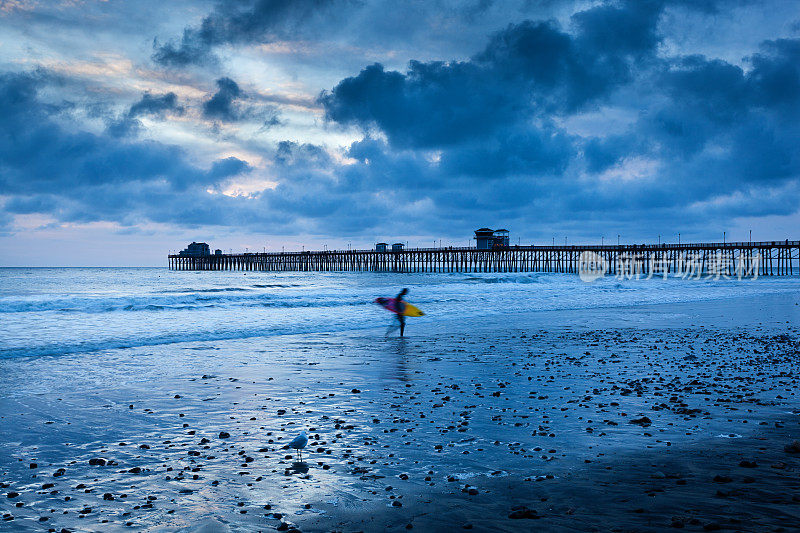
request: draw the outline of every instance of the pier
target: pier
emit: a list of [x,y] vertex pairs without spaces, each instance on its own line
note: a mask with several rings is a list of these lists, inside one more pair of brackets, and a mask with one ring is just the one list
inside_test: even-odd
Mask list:
[[790,276],[800,274],[800,241],[778,241],[675,244],[512,246],[489,250],[466,247],[421,248],[396,250],[345,250],[218,254],[189,257],[177,254],[168,256],[170,270],[217,271],[225,270],[270,272],[291,271],[322,272],[345,271],[415,273],[547,272],[584,274],[587,270],[615,276],[650,276],[665,275],[746,277],[769,276]]

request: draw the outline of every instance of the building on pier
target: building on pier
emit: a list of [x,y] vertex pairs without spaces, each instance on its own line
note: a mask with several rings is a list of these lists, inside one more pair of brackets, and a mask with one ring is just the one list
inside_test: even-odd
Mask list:
[[494,230],[487,228],[480,228],[480,229],[475,230],[476,249],[481,250],[491,250],[494,240]]
[[377,252],[386,252],[387,250],[388,244],[384,242],[378,242],[380,243],[376,243],[375,250]]
[[395,252],[402,252],[404,248],[404,243],[398,243],[400,242],[392,244],[392,251]]
[[509,248],[509,231],[506,229],[499,229],[494,231],[494,248]]
[[[203,257],[211,255],[209,245],[206,243],[191,242],[187,247],[187,248],[179,252],[179,256],[184,257]],[[217,251],[221,254],[221,250]]]
[[491,250],[508,248],[509,244],[509,231],[505,229],[492,230],[492,229],[486,227],[475,230],[476,249],[481,250]]

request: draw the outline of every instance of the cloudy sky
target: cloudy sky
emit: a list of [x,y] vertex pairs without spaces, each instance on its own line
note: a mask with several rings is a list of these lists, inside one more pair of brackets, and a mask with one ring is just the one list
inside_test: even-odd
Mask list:
[[800,5],[797,1],[691,0],[570,1],[566,0],[216,0],[0,0],[0,265],[162,265],[167,252],[199,239],[226,250],[370,246],[378,240],[467,245],[475,227],[509,227],[514,243],[570,242],[648,242],[681,240],[732,239],[800,239]]

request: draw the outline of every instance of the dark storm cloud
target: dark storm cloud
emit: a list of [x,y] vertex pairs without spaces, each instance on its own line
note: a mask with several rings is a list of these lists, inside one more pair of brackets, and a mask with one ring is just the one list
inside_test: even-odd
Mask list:
[[[494,34],[485,48],[467,62],[411,62],[406,73],[387,71],[379,63],[366,67],[356,76],[344,79],[329,92],[324,92],[319,99],[329,120],[344,124],[358,125],[367,130],[374,126],[385,133],[394,145],[404,147],[437,147],[472,139],[489,138],[497,131],[542,116],[575,112],[601,100],[617,86],[630,80],[632,64],[652,55],[658,42],[654,34],[659,8],[633,2],[622,7],[602,6],[575,15],[576,35],[569,34],[552,21],[543,22],[523,21]],[[632,24],[637,26],[632,32],[627,28]]]
[[[221,225],[280,234],[467,234],[479,224],[537,228],[557,226],[592,232],[601,224],[627,224],[634,227],[679,221],[683,228],[705,228],[719,217],[796,213],[800,195],[797,141],[800,135],[800,41],[774,38],[751,51],[741,64],[702,55],[669,55],[660,24],[665,9],[695,9],[694,3],[632,1],[595,4],[560,24],[552,20],[521,20],[492,33],[478,51],[459,61],[411,61],[402,72],[365,60],[318,97],[329,126],[362,130],[363,138],[339,149],[288,139],[268,148],[257,144],[263,164],[256,168],[238,158],[226,158],[200,169],[179,146],[136,139],[140,117],[179,114],[181,109],[174,95],[146,93],[102,133],[92,133],[41,94],[50,82],[43,74],[4,74],[0,79],[0,194],[6,199],[2,213],[46,213],[63,222],[111,221],[126,225],[147,221],[178,225]],[[266,41],[316,15],[301,8],[320,3],[225,2],[180,41],[156,50],[188,55],[186,60],[160,58],[166,64],[176,65],[210,57],[216,45]],[[261,108],[257,92],[223,76],[200,104],[202,116],[215,122],[278,121],[276,110]],[[236,197],[220,194],[244,174],[270,182],[274,187]],[[243,17],[268,8],[284,13],[271,22],[257,17],[251,25]],[[495,8],[488,3],[474,6],[477,18]],[[600,117],[600,126],[575,127],[593,118]],[[607,130],[611,115],[626,117]],[[700,6],[712,13],[717,3]]]
[[262,105],[250,103],[251,96],[244,92],[235,81],[227,77],[216,79],[217,91],[202,104],[202,115],[209,119],[222,122],[232,122],[247,121],[260,122],[265,129],[282,124],[278,110],[272,105]]
[[186,27],[180,40],[160,44],[156,43],[153,58],[157,63],[168,66],[185,66],[191,64],[202,64],[216,61],[213,51],[213,47],[224,44],[231,44],[257,42],[270,42],[290,36],[305,22],[324,13],[334,4],[334,0],[223,0],[218,2],[213,12],[204,18],[198,27]]
[[207,175],[213,182],[217,182],[223,179],[239,175],[251,170],[253,169],[248,163],[235,157],[230,157],[214,162],[210,170]]
[[124,140],[108,133],[96,134],[87,131],[67,129],[68,117],[60,116],[61,108],[47,103],[40,98],[40,93],[52,80],[45,72],[0,74],[0,194],[10,196],[4,208],[13,213],[47,213],[59,219],[76,221],[117,220],[135,216],[143,210],[150,212],[157,210],[181,212],[182,202],[206,198],[205,188],[225,178],[251,170],[248,164],[232,157],[215,163],[208,172],[188,162],[185,152],[179,147],[152,141]]
[[250,164],[235,157],[220,159],[205,170],[191,163],[186,153],[179,147],[162,143],[88,132],[71,122],[63,107],[47,103],[41,94],[52,88],[53,79],[45,73],[0,73],[0,195],[7,197],[0,213],[0,223],[9,224],[11,215],[32,214],[48,215],[60,222],[87,223],[105,221],[129,226],[150,222],[192,227],[203,225],[235,226],[253,231],[290,234],[305,230],[364,230],[383,218],[384,204],[376,204],[371,191],[348,188],[334,177],[335,166],[329,154],[319,146],[286,142],[280,144],[275,154],[275,165],[282,179],[276,188],[251,197],[233,197],[218,193],[230,179],[254,171]]
[[[615,165],[638,159],[652,162],[659,166],[654,179],[635,181],[617,191],[623,203],[616,208],[627,216],[651,207],[673,217],[679,214],[696,221],[774,214],[797,213],[800,167],[796,139],[800,137],[800,87],[794,83],[798,78],[797,41],[786,40],[777,46],[771,42],[764,43],[760,52],[749,58],[748,69],[719,60],[696,56],[672,59],[652,74],[657,88],[643,103],[645,108],[627,133],[583,140],[583,156],[589,173],[605,172]],[[606,195],[599,194],[593,204],[599,212],[612,206],[605,203]]]
[[[532,2],[528,0],[505,0],[501,2],[490,0],[410,0],[403,2],[388,0],[219,0],[209,14],[197,24],[186,26],[181,37],[161,43],[156,40],[152,57],[160,65],[179,67],[219,63],[214,48],[226,45],[264,44],[279,41],[312,41],[347,42],[358,47],[387,49],[412,48],[421,44],[449,40],[464,43],[484,38],[488,29],[504,26],[510,21],[527,17],[546,18],[565,11],[584,7],[586,3],[579,0],[552,0]],[[664,5],[689,6],[695,10],[714,12],[721,0],[628,0],[625,4],[637,6],[643,15]],[[630,9],[631,18],[614,19],[614,13],[602,13],[599,9],[594,18],[606,18],[610,34],[616,23],[640,23]],[[631,33],[629,41],[642,36],[638,29],[626,26],[619,29]],[[727,0],[725,6],[734,6],[747,1]]]
[[128,112],[128,117],[136,117],[146,115],[164,116],[166,113],[171,112],[181,116],[184,112],[184,108],[177,103],[177,95],[173,92],[169,92],[164,94],[156,95],[149,92],[145,92],[140,100],[132,105]]
[[798,110],[797,105],[800,98],[800,39],[781,39],[763,43],[761,52],[753,55],[750,60],[753,66],[753,70],[749,77],[749,81],[759,96],[761,104],[767,106],[773,105],[781,107],[785,106],[796,114]]
[[[478,212],[526,223],[557,222],[567,216],[577,222],[598,219],[621,221],[657,220],[704,225],[710,217],[759,216],[797,212],[800,168],[796,139],[800,138],[800,83],[797,39],[765,42],[759,52],[748,59],[750,69],[700,56],[661,59],[652,55],[658,44],[650,32],[620,36],[622,43],[608,42],[609,36],[602,36],[602,51],[582,51],[574,56],[568,51],[579,42],[599,39],[586,31],[588,17],[575,17],[584,27],[570,42],[550,25],[517,25],[495,36],[485,52],[467,63],[411,65],[407,73],[385,72],[378,64],[367,68],[356,77],[346,79],[320,98],[331,120],[385,133],[390,145],[380,147],[373,142],[365,160],[379,161],[384,175],[391,175],[390,167],[406,167],[394,184],[414,191],[425,181],[435,183],[425,196],[453,222],[473,219]],[[627,131],[598,137],[577,137],[548,121],[547,117],[567,117],[603,100],[621,79],[627,84],[626,93],[636,95],[640,115]],[[439,148],[433,177],[400,161],[410,148]],[[593,83],[591,92],[578,93],[584,102],[578,107],[568,80],[591,80],[599,65],[615,75],[609,83]],[[546,99],[560,93],[562,104],[537,105],[537,85],[522,90],[514,82],[520,74],[535,80],[538,86],[552,84]],[[641,178],[604,180],[592,178],[619,165],[621,176],[637,172],[637,165],[651,168]],[[514,53],[514,49],[536,50],[537,39],[549,38],[550,58]],[[580,63],[563,58],[594,56],[587,69],[571,70]],[[497,68],[481,70],[481,62],[494,66],[514,63],[508,74],[497,75]],[[520,102],[530,97],[529,107],[520,104],[519,113],[506,112],[509,100]],[[442,79],[458,77],[466,70],[480,79],[467,76],[465,83],[442,83]],[[470,92],[467,104],[452,87],[459,86]],[[519,98],[507,94],[495,99],[501,89],[520,90]],[[497,100],[498,105],[484,106],[483,100]],[[782,202],[772,200],[780,189]],[[515,46],[521,37],[528,44]],[[484,127],[469,128],[474,121]]]
[[143,127],[141,122],[136,119],[128,117],[122,117],[117,119],[111,119],[107,121],[106,133],[111,136],[116,138],[131,137],[137,136],[141,132]]
[[579,47],[592,53],[614,59],[622,55],[637,57],[644,55],[654,50],[660,40],[656,32],[656,26],[663,3],[650,0],[631,0],[620,5],[600,5],[577,13],[571,18],[578,30]]
[[800,98],[800,39],[764,43],[760,52],[749,58],[750,68],[746,71],[722,61],[696,56],[676,60],[658,76],[659,85],[669,99],[652,105],[647,116],[641,118],[633,133],[654,140],[647,149],[655,156],[673,166],[687,163],[707,165],[707,173],[724,170],[726,181],[753,182],[773,181],[798,176],[800,167],[793,139],[799,134]]
[[243,94],[237,83],[229,78],[225,77],[217,80],[216,82],[218,90],[210,99],[203,103],[203,113],[205,117],[225,121],[235,121],[239,119],[239,111],[237,108],[236,100]]
[[574,139],[551,124],[537,128],[520,128],[496,134],[492,139],[473,143],[467,143],[442,152],[440,165],[441,171],[447,175],[462,176],[466,175],[490,177],[497,177],[526,175],[559,174],[564,172],[575,152]]
[[[380,63],[365,67],[358,75],[344,79],[319,99],[330,122],[361,127],[368,134],[384,133],[389,142],[383,151],[437,150],[436,178],[446,194],[430,196],[451,210],[452,198],[484,211],[520,203],[542,207],[539,216],[568,212],[579,217],[611,210],[645,213],[647,209],[685,212],[687,206],[761,187],[763,191],[799,177],[800,165],[794,139],[800,138],[797,118],[800,89],[798,40],[785,39],[765,42],[749,59],[748,71],[725,61],[698,56],[667,58],[658,55],[660,2],[632,2],[600,5],[573,15],[571,33],[552,22],[521,22],[493,35],[484,50],[465,62],[411,62],[406,72],[387,71]],[[611,97],[621,90],[635,97],[639,115],[627,131],[595,137],[570,135],[559,120],[616,103]],[[649,168],[641,179],[605,182],[590,177],[627,163],[627,173]],[[468,180],[476,177],[492,178],[491,186]],[[379,160],[387,167],[392,157],[385,155]],[[778,203],[774,209],[785,211],[787,203]],[[409,182],[421,173],[408,172]],[[754,202],[755,195],[738,203]]]
[[154,95],[149,92],[145,92],[140,100],[131,105],[127,113],[117,117],[106,118],[107,125],[106,133],[114,138],[133,137],[142,132],[143,126],[137,117],[149,116],[162,119],[169,113],[182,116],[186,109],[178,104],[176,94],[171,92],[159,95]]

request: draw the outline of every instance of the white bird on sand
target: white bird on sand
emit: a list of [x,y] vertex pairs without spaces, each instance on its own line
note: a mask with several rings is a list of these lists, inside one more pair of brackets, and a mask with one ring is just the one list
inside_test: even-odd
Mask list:
[[297,450],[299,454],[300,459],[302,462],[302,454],[301,450],[306,446],[308,442],[308,438],[304,430],[301,434],[296,437],[290,442],[289,441],[288,447]]

